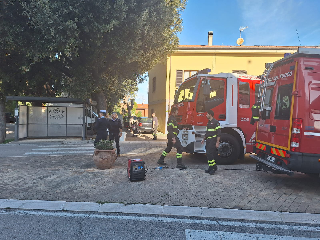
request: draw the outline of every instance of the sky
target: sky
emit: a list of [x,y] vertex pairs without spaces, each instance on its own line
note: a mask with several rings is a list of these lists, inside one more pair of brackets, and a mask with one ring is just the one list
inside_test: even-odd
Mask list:
[[[213,45],[220,45],[237,46],[236,41],[240,36],[239,27],[249,27],[240,34],[244,41],[243,45],[249,46],[258,45],[289,46],[320,46],[320,0],[188,0],[186,8],[182,13],[183,25],[183,30],[179,35],[180,45],[207,45],[208,41],[207,37],[208,31],[213,31]],[[138,89],[136,100],[137,103],[148,103],[148,81],[138,85]]]

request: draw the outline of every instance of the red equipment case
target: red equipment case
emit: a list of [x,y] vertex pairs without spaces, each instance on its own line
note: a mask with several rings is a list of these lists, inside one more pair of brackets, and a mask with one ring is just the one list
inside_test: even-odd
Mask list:
[[128,167],[127,169],[128,177],[130,181],[136,181],[145,180],[146,171],[145,166],[145,162],[140,159],[129,159],[128,162]]

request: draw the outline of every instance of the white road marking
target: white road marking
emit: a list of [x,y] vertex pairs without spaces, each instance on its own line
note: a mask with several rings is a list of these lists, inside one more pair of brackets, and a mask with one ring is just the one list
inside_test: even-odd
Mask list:
[[89,153],[93,154],[93,151],[52,151],[50,152],[26,152],[25,155],[44,155],[61,154],[89,154]]
[[109,219],[126,220],[130,220],[150,222],[150,221],[157,222],[173,223],[196,224],[200,224],[216,226],[232,226],[237,227],[260,228],[272,229],[287,230],[304,231],[308,231],[319,232],[320,228],[316,226],[304,226],[286,225],[282,223],[278,222],[275,224],[270,224],[251,222],[223,221],[225,220],[211,220],[203,219],[205,220],[191,219],[183,219],[167,217],[152,217],[128,216],[119,216],[95,214],[83,214],[79,213],[59,212],[33,211],[18,210],[13,212],[11,211],[0,210],[0,214],[9,215],[7,214],[26,215],[47,216],[70,217],[84,218],[101,219]]
[[32,151],[40,151],[55,150],[65,150],[72,149],[70,150],[79,149],[83,150],[86,149],[94,150],[94,149],[93,145],[92,147],[74,147],[58,148],[50,147],[52,148],[44,148],[32,149]]

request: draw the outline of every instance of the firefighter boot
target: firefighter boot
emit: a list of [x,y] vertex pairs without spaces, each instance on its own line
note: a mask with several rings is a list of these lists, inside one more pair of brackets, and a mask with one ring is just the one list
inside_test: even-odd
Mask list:
[[182,163],[182,158],[177,158],[177,164],[176,168],[179,168],[181,170],[188,168]]
[[157,164],[162,165],[166,165],[166,162],[165,164],[164,159],[167,154],[164,150],[158,161],[157,160]]
[[213,165],[215,166],[209,166],[208,170],[205,170],[205,173],[210,173],[208,174],[213,175],[217,170],[217,165]]

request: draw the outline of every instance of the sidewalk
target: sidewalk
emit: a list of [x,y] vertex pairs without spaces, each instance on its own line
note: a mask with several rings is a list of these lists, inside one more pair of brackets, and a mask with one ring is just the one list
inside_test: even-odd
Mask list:
[[91,202],[76,202],[54,201],[28,200],[0,199],[0,209],[6,210],[10,209],[29,210],[60,211],[87,212],[95,213],[116,213],[131,214],[154,215],[163,215],[168,217],[173,216],[207,218],[212,218],[234,220],[264,221],[267,222],[293,223],[314,224],[320,224],[320,214],[299,213],[277,212],[230,209],[214,208],[198,207],[158,205],[142,204],[132,204],[126,205],[119,203],[108,203],[102,204]]

